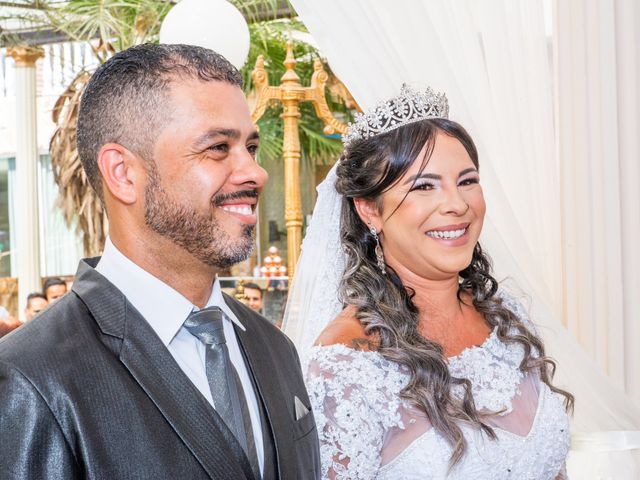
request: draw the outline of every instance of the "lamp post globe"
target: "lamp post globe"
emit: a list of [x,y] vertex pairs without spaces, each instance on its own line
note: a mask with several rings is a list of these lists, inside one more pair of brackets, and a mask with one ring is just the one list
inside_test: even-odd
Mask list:
[[249,51],[250,41],[249,29],[245,19],[235,6],[225,0],[182,0],[171,9],[166,16],[161,26],[160,33],[160,43],[169,44],[184,44],[195,45],[211,49],[227,58],[238,70],[244,65]]

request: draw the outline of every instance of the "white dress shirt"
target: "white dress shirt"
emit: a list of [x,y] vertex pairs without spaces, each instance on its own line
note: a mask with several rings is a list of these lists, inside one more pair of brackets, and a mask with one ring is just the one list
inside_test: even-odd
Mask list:
[[[104,253],[95,269],[120,290],[150,325],[186,375],[215,409],[206,374],[205,361],[206,354],[205,345],[182,326],[191,311],[199,309],[178,292],[140,267],[121,253],[114,245],[108,236],[105,243]],[[219,280],[216,278],[206,307],[217,306],[224,312],[223,328],[231,361],[236,369],[244,391],[250,416],[260,470],[263,472],[264,462],[263,441],[259,410],[255,392],[233,327],[232,322],[244,331],[246,329],[226,304],[223,298]]]

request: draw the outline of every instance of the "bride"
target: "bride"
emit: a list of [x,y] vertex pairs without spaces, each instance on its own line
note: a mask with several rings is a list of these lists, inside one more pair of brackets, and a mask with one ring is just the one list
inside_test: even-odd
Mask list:
[[[322,192],[304,246],[306,255],[319,244],[334,257],[332,268],[325,269],[320,284],[323,293],[314,299],[322,319],[339,300],[342,311],[322,329],[307,357],[307,384],[320,436],[323,477],[334,479],[510,479],[564,479],[564,465],[570,441],[567,413],[573,406],[573,396],[551,384],[554,362],[545,355],[545,347],[522,306],[498,286],[491,274],[491,263],[478,242],[485,213],[478,155],[474,143],[462,126],[448,119],[447,98],[428,90],[421,93],[404,86],[400,94],[359,117],[345,135],[345,150]],[[295,279],[296,291],[305,291],[305,276],[318,273],[300,265]]]

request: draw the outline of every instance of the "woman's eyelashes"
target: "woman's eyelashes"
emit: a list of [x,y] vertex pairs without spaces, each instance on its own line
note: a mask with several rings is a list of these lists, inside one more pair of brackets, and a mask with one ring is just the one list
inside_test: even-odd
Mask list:
[[[439,184],[433,182],[417,181],[412,187],[410,191],[418,190],[419,191],[429,191],[438,188]],[[459,187],[469,186],[479,184],[480,180],[478,177],[471,177],[460,180],[457,185]]]
[[427,191],[432,190],[437,187],[436,186],[433,182],[417,181],[412,187],[410,191],[414,191],[416,190],[423,191]]
[[480,183],[480,179],[477,177],[468,177],[470,178],[466,178],[459,181],[458,186],[468,186]]

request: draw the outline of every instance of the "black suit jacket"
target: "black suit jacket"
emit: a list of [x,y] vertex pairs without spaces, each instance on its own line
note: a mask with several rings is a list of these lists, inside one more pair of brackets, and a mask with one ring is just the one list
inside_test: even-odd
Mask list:
[[[92,268],[97,259],[81,261],[72,291],[32,321],[0,340],[0,479],[70,479],[83,478],[113,480],[124,479],[253,479],[249,464],[236,441],[215,411],[182,371],[155,333],[119,290]],[[256,393],[264,407],[275,445],[279,479],[318,479],[320,468],[317,434],[312,413],[296,421],[294,401],[295,395],[309,408],[309,400],[304,385],[295,348],[287,338],[267,321],[227,295],[226,302],[246,327],[246,331],[235,329],[256,386]]]

